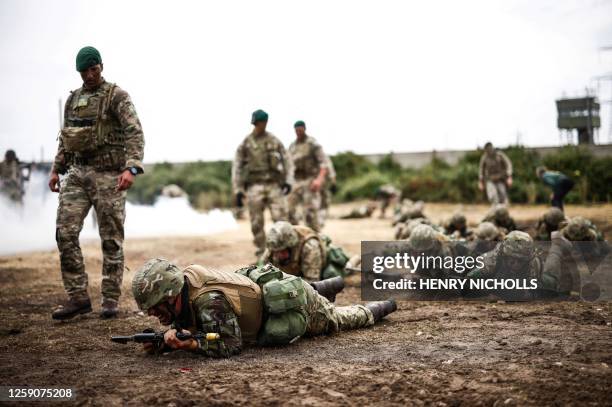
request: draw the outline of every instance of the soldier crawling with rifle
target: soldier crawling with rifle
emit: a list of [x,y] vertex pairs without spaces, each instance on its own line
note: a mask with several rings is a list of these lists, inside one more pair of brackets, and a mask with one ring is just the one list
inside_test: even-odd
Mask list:
[[149,353],[160,353],[179,349],[213,357],[227,357],[239,354],[244,344],[273,345],[291,344],[301,337],[327,334],[370,326],[398,308],[394,300],[382,301],[359,305],[337,307],[321,293],[332,299],[342,288],[341,277],[310,284],[298,277],[286,274],[272,265],[246,267],[233,272],[219,271],[196,265],[181,269],[165,259],[150,259],[138,270],[132,282],[132,290],[138,306],[149,315],[157,317],[163,325],[171,325],[170,329],[161,334],[149,331],[130,337],[113,337],[113,341],[123,343],[131,341],[144,343],[144,350]]

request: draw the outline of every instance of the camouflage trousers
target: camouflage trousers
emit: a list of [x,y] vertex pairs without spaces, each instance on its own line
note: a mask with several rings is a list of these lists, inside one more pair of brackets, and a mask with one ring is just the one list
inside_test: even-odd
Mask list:
[[297,212],[298,206],[302,207],[305,224],[313,230],[318,232],[321,228],[319,222],[319,210],[321,206],[321,196],[319,192],[314,192],[310,190],[310,185],[314,178],[309,178],[302,180],[296,181],[288,198],[289,222],[295,225],[299,223]]
[[13,202],[18,203],[22,203],[23,199],[23,192],[21,188],[17,182],[13,180],[0,180],[0,193],[6,197]]
[[486,191],[487,197],[490,203],[494,205],[497,204],[507,204],[508,202],[507,192],[506,185],[505,181],[501,181],[495,182],[487,179],[486,184]]
[[116,190],[119,171],[96,171],[92,166],[72,166],[61,183],[56,224],[56,239],[60,255],[61,271],[64,286],[70,298],[78,300],[87,298],[88,277],[85,271],[82,252],[79,243],[79,235],[82,230],[84,219],[93,205],[99,224],[99,232],[102,243],[103,260],[101,288],[103,299],[118,301],[121,291],[121,286],[124,268],[124,256],[122,247],[124,238],[125,204],[126,192]]
[[264,228],[264,212],[266,208],[269,208],[271,215],[273,221],[286,220],[287,216],[286,200],[279,185],[275,183],[262,183],[258,184],[253,184],[249,186],[246,193],[247,197],[247,205],[251,224],[251,228],[254,238],[254,243],[257,249],[255,255],[259,257],[264,252],[266,240]]
[[361,328],[370,326],[374,324],[374,318],[372,312],[362,305],[355,305],[338,307],[316,292],[310,284],[305,284],[307,299],[307,305],[308,323],[306,335],[311,336],[334,333],[342,331]]

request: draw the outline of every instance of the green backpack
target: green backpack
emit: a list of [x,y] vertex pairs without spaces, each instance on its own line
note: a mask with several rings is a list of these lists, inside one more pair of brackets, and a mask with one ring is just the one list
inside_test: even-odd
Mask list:
[[326,247],[327,256],[326,257],[326,266],[321,273],[321,280],[322,280],[339,276],[344,277],[345,275],[344,268],[349,259],[349,258],[340,247],[333,245],[331,240],[328,236],[321,234],[321,237]]
[[255,266],[241,269],[237,272],[246,276],[259,285],[262,291],[264,306],[264,322],[258,336],[258,344],[263,345],[280,345],[292,343],[304,334],[307,328],[307,321],[305,307],[307,303],[305,283],[301,278],[284,273],[270,263],[261,267]]

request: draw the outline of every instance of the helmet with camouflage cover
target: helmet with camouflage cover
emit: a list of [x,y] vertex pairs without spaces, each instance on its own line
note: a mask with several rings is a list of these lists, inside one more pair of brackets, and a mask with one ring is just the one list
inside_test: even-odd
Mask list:
[[408,241],[410,245],[413,250],[422,252],[429,251],[435,248],[439,242],[438,238],[438,234],[430,225],[422,224],[418,224],[414,228],[410,234]]
[[561,222],[565,220],[565,216],[562,210],[556,207],[552,207],[543,215],[543,219],[545,223],[552,227],[557,228]]
[[494,210],[493,215],[495,220],[502,223],[508,220],[509,220],[510,216],[508,209],[505,205],[497,205]]
[[597,240],[597,234],[591,221],[580,216],[576,216],[570,220],[565,228],[563,228],[562,233],[568,240],[573,241],[593,241]]
[[147,261],[136,273],[132,281],[132,291],[135,299],[140,309],[145,311],[159,304],[168,298],[174,297],[179,294],[184,284],[184,274],[177,266],[167,260],[159,258],[155,258]]
[[502,254],[508,256],[518,258],[530,258],[533,256],[534,250],[533,240],[530,235],[522,231],[513,231],[504,237],[502,248]]
[[267,234],[266,241],[266,246],[273,251],[278,251],[293,247],[297,245],[299,241],[299,237],[293,226],[289,222],[283,221],[276,221],[271,227]]
[[493,223],[489,222],[483,222],[478,225],[474,233],[477,239],[481,240],[492,241],[500,239],[501,233],[497,227]]
[[466,227],[467,223],[466,216],[459,212],[453,214],[449,221],[449,225],[451,225],[458,229],[460,229]]

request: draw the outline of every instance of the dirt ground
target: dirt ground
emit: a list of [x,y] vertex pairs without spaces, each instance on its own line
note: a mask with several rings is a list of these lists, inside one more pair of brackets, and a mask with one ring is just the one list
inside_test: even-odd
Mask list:
[[[374,327],[326,337],[307,338],[283,348],[246,348],[241,355],[227,360],[212,360],[180,352],[157,357],[145,355],[137,346],[110,343],[111,334],[132,334],[147,327],[162,328],[154,319],[139,314],[129,288],[133,273],[147,258],[163,256],[183,266],[194,262],[228,270],[254,261],[248,222],[240,221],[238,229],[207,237],[128,240],[125,245],[126,263],[120,318],[108,321],[99,319],[101,253],[97,242],[85,243],[84,250],[95,312],[64,322],[51,321],[50,312],[64,297],[56,250],[0,258],[0,385],[65,386],[76,388],[78,405],[369,405],[612,405],[612,303],[587,303],[579,302],[514,304],[499,302],[400,302],[398,311]],[[324,231],[351,253],[358,253],[360,240],[391,240],[393,235],[389,220],[371,219],[363,220],[330,220]],[[568,214],[592,217],[609,238],[612,233],[612,205],[567,208]],[[533,223],[544,207],[515,207],[511,211],[520,224]],[[360,301],[358,282],[354,276],[336,302],[342,305]],[[449,216],[460,205],[430,205],[425,213],[437,221]],[[463,206],[470,222],[474,223],[483,216],[486,206]],[[333,216],[348,211],[348,206],[333,207]]]

